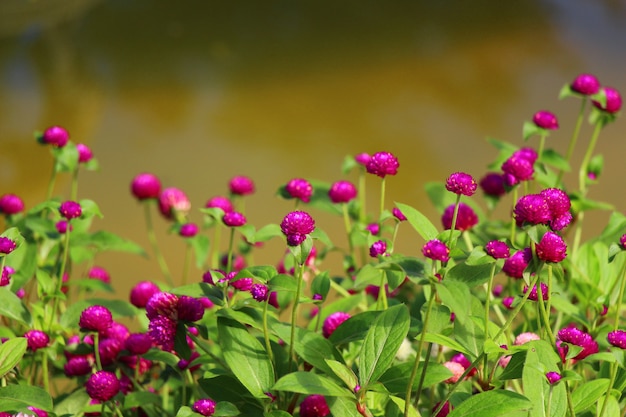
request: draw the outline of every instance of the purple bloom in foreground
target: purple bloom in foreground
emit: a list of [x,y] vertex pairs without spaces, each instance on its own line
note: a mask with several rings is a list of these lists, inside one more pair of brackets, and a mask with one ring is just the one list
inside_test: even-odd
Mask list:
[[134,333],[129,335],[125,342],[125,349],[129,351],[133,355],[140,355],[145,353],[149,351],[152,346],[152,339],[148,334],[144,333]]
[[83,144],[77,144],[76,147],[79,157],[79,162],[82,163],[86,163],[90,161],[93,157],[93,154],[91,150],[87,145]]
[[523,273],[525,269],[528,265],[532,259],[532,252],[530,248],[525,248],[525,249],[518,251],[514,254],[505,260],[502,270],[506,275],[513,278],[520,279],[523,277]]
[[594,353],[598,353],[598,345],[589,334],[575,327],[567,327],[558,331],[556,346],[563,361],[565,361],[568,350],[568,346],[562,343],[566,343],[578,346],[584,348],[573,358],[576,360],[581,360]]
[[546,377],[550,385],[554,385],[555,384],[561,380],[561,376],[559,373],[551,371],[546,373]]
[[93,331],[103,332],[111,326],[113,322],[111,311],[106,307],[99,305],[93,305],[84,309],[81,314],[79,321],[79,327],[86,330]]
[[608,333],[607,338],[608,342],[613,346],[623,349],[626,349],[626,332],[622,330],[616,330]]
[[548,111],[539,111],[533,115],[533,123],[538,127],[544,129],[553,130],[558,129],[559,125],[556,116],[552,113]]
[[193,297],[183,295],[178,298],[177,306],[176,304],[178,319],[188,321],[195,321],[199,320],[203,317],[204,313],[204,306],[200,300],[194,297]]
[[583,95],[591,95],[595,94],[599,91],[600,85],[599,81],[594,75],[588,74],[579,74],[574,80],[571,84],[570,87],[573,91]]
[[36,351],[47,346],[50,340],[49,336],[44,332],[40,330],[29,330],[23,335],[27,340],[27,344],[28,348],[32,351]]
[[91,375],[85,386],[87,393],[90,398],[100,401],[107,401],[113,398],[120,390],[120,382],[114,373],[107,371],[99,371]]
[[514,209],[514,215],[517,226],[521,227],[525,224],[536,225],[549,223],[552,218],[550,207],[543,196],[539,194],[529,194],[521,197],[517,202]]
[[178,316],[178,304],[179,298],[174,294],[167,292],[157,292],[148,301],[146,305],[146,315],[151,320],[159,316],[165,316],[172,319],[176,319]]
[[82,216],[82,210],[81,206],[78,202],[72,201],[66,201],[61,204],[59,208],[59,212],[64,218],[68,220]]
[[220,196],[215,196],[208,200],[205,204],[205,208],[218,208],[222,209],[226,213],[234,210],[231,200],[226,197]]
[[191,207],[191,204],[186,194],[178,188],[170,187],[163,190],[158,197],[159,209],[162,215],[167,219],[172,219],[178,213],[183,215],[187,214]]
[[537,257],[546,262],[558,263],[564,260],[567,254],[566,253],[567,247],[562,237],[553,232],[546,232],[539,243],[536,246]]
[[209,398],[203,398],[195,401],[192,407],[193,411],[202,415],[202,416],[209,417],[213,415],[215,411],[215,407],[216,405],[215,401]]
[[253,282],[253,278],[248,277],[246,278],[241,278],[229,282],[229,285],[235,288],[240,291],[248,291],[252,288]]
[[298,199],[308,204],[313,193],[313,188],[311,184],[306,180],[301,178],[294,178],[287,183],[285,187],[285,191],[293,198]]
[[510,249],[506,243],[499,241],[495,240],[488,242],[485,246],[485,251],[487,254],[495,259],[504,259],[509,258],[510,254]]
[[350,181],[341,181],[334,182],[328,192],[330,200],[334,203],[346,203],[354,199],[357,195],[357,189]]
[[181,226],[179,230],[179,234],[181,237],[190,238],[194,237],[198,232],[199,230],[198,226],[194,223],[186,223]]
[[387,248],[387,245],[385,241],[381,240],[375,242],[371,245],[369,249],[369,253],[370,257],[376,258],[377,256],[386,254],[385,253]]
[[422,251],[423,255],[428,258],[434,260],[443,262],[447,262],[449,259],[449,255],[450,251],[446,244],[436,239],[434,239],[429,241],[423,246]]
[[0,237],[0,254],[8,254],[12,252],[16,247],[16,243],[12,240],[10,238],[4,237]]
[[45,130],[43,134],[40,139],[42,143],[51,145],[59,148],[64,147],[67,143],[69,139],[69,134],[67,130],[60,126],[51,126]]
[[513,303],[515,300],[515,298],[513,297],[505,297],[504,299],[503,297],[502,303],[505,308],[509,310],[512,310]]
[[[465,231],[470,229],[478,223],[478,217],[472,208],[463,202],[459,202],[455,230]],[[449,230],[452,226],[455,204],[451,204],[445,209],[441,219],[444,229]]]
[[[534,285],[530,292],[528,299],[532,301],[538,301],[538,294],[537,285]],[[548,299],[549,297],[549,291],[548,287],[545,283],[541,283],[540,286],[542,294],[542,297],[544,301]],[[524,286],[523,291],[524,295],[528,290],[528,287]]]
[[11,215],[19,213],[24,210],[24,204],[20,197],[16,195],[12,194],[6,194],[0,197],[0,213],[7,215]]
[[231,211],[224,214],[222,218],[224,225],[231,227],[239,227],[245,225],[247,221],[246,217],[242,213],[234,211]]
[[288,246],[298,246],[305,240],[307,235],[311,233],[315,228],[315,223],[312,217],[307,213],[303,211],[293,211],[286,215],[280,225],[282,233],[286,236]]
[[230,180],[229,185],[230,192],[235,195],[248,195],[254,193],[255,189],[254,181],[248,177],[244,176],[235,176]]
[[251,287],[250,291],[252,298],[259,302],[266,301],[268,298],[269,294],[269,290],[267,286],[263,284],[255,284]]
[[401,221],[406,221],[407,219],[406,217],[399,208],[395,207],[392,210],[392,214],[398,221],[403,222]]
[[534,172],[534,161],[523,154],[516,152],[504,162],[501,166],[503,173],[503,181],[507,186],[511,187],[523,181],[526,181],[532,179]]
[[344,321],[348,320],[352,316],[348,313],[339,311],[331,314],[324,321],[322,330],[324,338],[329,338],[332,334]]
[[168,351],[173,350],[177,324],[175,320],[165,316],[158,316],[155,318],[150,320],[148,327],[148,334],[156,344],[161,346],[163,350]]
[[380,231],[380,225],[377,223],[371,223],[367,225],[366,225],[365,229],[375,236],[379,235]]
[[89,374],[92,370],[92,363],[89,357],[85,356],[75,356],[69,358],[67,362],[64,366],[64,371],[65,375],[69,377],[76,376],[80,376]]
[[131,290],[130,295],[130,302],[136,307],[141,308],[145,308],[148,302],[152,296],[160,291],[159,287],[154,283],[150,281],[141,281],[134,286]]
[[388,175],[396,175],[399,167],[399,163],[397,158],[391,153],[387,152],[377,152],[370,158],[366,165],[366,169],[368,173],[376,175],[382,178]]
[[134,177],[131,183],[131,192],[135,198],[140,200],[149,199],[155,199],[159,197],[161,190],[161,183],[159,179],[155,175],[148,173],[141,173]]
[[330,415],[330,410],[327,404],[324,396],[318,394],[314,394],[306,397],[300,404],[300,411],[299,413],[300,417],[324,417]]
[[477,186],[476,182],[472,176],[466,173],[460,172],[455,172],[450,175],[446,181],[445,187],[449,191],[455,194],[460,195],[472,196],[476,192]]
[[596,101],[592,101],[593,105],[597,108],[608,113],[612,114],[616,113],[621,109],[622,103],[622,99],[620,93],[616,89],[609,87],[603,87],[602,89],[606,96],[606,105],[603,106],[600,102]]
[[504,186],[504,178],[501,174],[493,172],[489,172],[480,180],[479,185],[484,193],[489,196],[496,197],[500,197],[505,194],[506,194],[506,190]]

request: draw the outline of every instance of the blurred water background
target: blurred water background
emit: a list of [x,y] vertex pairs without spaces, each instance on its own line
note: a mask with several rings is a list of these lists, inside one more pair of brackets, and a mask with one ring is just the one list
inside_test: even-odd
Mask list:
[[[277,188],[295,176],[332,182],[343,178],[339,167],[345,155],[363,152],[391,151],[401,160],[399,174],[387,180],[388,208],[393,200],[413,205],[441,223],[422,190],[427,181],[443,181],[453,171],[467,171],[479,179],[497,153],[485,139],[489,136],[522,145],[522,124],[541,108],[557,113],[562,129],[551,136],[547,146],[565,153],[579,106],[577,99],[558,100],[559,89],[582,71],[596,74],[602,83],[626,92],[626,3],[622,0],[524,0],[513,2],[475,0],[470,2],[402,1],[223,2],[200,0],[177,2],[161,0],[3,0],[0,4],[0,193],[18,193],[30,208],[44,198],[51,167],[49,150],[34,143],[32,132],[57,124],[69,129],[72,141],[89,144],[100,163],[100,173],[81,172],[79,198],[95,199],[105,216],[93,226],[118,233],[148,247],[141,209],[129,192],[129,182],[139,171],[157,174],[165,186],[181,187],[193,201],[191,220],[200,221],[198,210],[212,196],[226,193],[228,180],[236,174],[253,177],[258,191],[247,202],[247,218],[257,226],[279,222],[294,205],[275,196]],[[606,164],[600,185],[593,188],[589,196],[613,203],[622,212],[626,203],[623,181],[626,121],[620,120],[603,131],[596,151],[605,155]],[[160,278],[156,262],[121,254],[106,254],[95,259],[113,276],[113,286],[123,290],[138,280]],[[178,237],[166,234],[167,222],[159,220],[155,226],[173,272],[182,271],[184,245]],[[418,255],[423,242],[408,227],[400,231],[398,251]],[[313,212],[320,225],[342,244],[341,221]],[[258,262],[275,263],[284,248],[277,242],[257,257]],[[600,212],[588,216],[588,225],[600,231],[609,214]],[[591,129],[585,124],[574,161],[579,163]],[[379,181],[369,182],[368,201],[377,208]],[[69,197],[69,178],[61,177],[55,195]],[[565,177],[574,188],[576,173]],[[201,272],[195,271],[192,280],[199,280]]]

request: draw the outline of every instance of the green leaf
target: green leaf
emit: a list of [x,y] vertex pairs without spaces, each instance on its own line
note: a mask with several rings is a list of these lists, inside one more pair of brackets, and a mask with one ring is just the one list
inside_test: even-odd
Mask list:
[[210,244],[209,239],[207,236],[199,234],[188,240],[194,250],[195,262],[196,267],[200,269],[202,268],[208,255],[208,251]]
[[52,411],[53,405],[52,399],[48,393],[40,387],[28,385],[8,385],[8,386],[0,388],[0,412],[7,411],[21,411],[28,412],[27,407],[30,406],[38,408],[45,411]]
[[437,228],[433,225],[427,217],[417,210],[408,205],[396,202],[395,204],[405,216],[411,225],[425,241],[428,241],[436,238],[438,234]]
[[144,406],[150,404],[161,404],[162,400],[161,396],[155,393],[147,391],[133,391],[124,396],[124,409],[129,409],[131,408]]
[[297,289],[297,282],[295,277],[291,275],[283,274],[278,274],[272,278],[269,282],[270,289],[273,291],[279,291],[284,292],[295,293]]
[[437,334],[428,332],[425,336],[425,341],[432,343],[436,343],[440,345],[445,346],[464,354],[469,357],[475,356],[472,353],[462,345],[456,341],[447,336],[441,334]]
[[333,380],[325,376],[308,372],[298,371],[286,375],[277,381],[272,390],[293,392],[310,395],[316,394],[339,397],[352,397],[354,394],[349,390],[340,386]]
[[333,417],[357,417],[361,416],[356,409],[357,402],[355,398],[343,397],[330,397],[326,399],[326,400],[330,410]]
[[[544,341],[540,340],[538,341],[532,341],[527,343],[528,347],[525,362],[522,373],[522,378],[524,389],[524,394],[529,398],[533,405],[530,411],[530,417],[560,417],[565,415],[566,409],[566,393],[564,384],[559,384],[551,387],[545,376],[547,372],[559,370],[556,364],[559,359],[550,345]],[[546,415],[546,408],[551,389],[552,391],[551,408]]]
[[32,320],[30,313],[22,302],[14,293],[9,290],[8,286],[0,287],[0,305],[0,316],[15,320],[30,327]]
[[169,352],[164,351],[156,348],[152,348],[142,356],[146,359],[157,362],[161,362],[167,365],[174,367],[178,366],[179,359],[177,356]]
[[264,413],[263,416],[264,417],[293,417],[291,413],[290,415],[288,412],[281,410],[272,410],[274,411]]
[[524,141],[527,141],[531,136],[536,135],[534,134],[540,135],[545,131],[532,122],[526,121],[523,125],[523,137]]
[[360,383],[362,387],[366,387],[375,382],[379,379],[391,365],[396,354],[401,344],[408,332],[410,324],[410,319],[408,309],[403,303],[392,307],[388,309],[378,316],[367,333],[362,346],[359,363],[359,373]]
[[218,330],[220,345],[223,353],[224,359],[231,369],[234,375],[238,378],[251,394],[257,398],[267,398],[265,392],[269,392],[274,382],[274,370],[268,355],[264,348],[258,340],[249,333],[245,326],[233,320],[222,317],[218,317]]
[[78,165],[79,160],[79,156],[78,151],[75,144],[69,142],[64,146],[59,148],[55,147],[51,148],[51,151],[54,157],[55,163],[54,168],[55,172],[71,172],[75,171]]
[[219,417],[225,417],[236,416],[241,414],[235,405],[229,402],[221,401],[216,404],[215,411],[212,416]]
[[357,290],[361,290],[365,288],[369,285],[379,285],[382,277],[383,272],[375,266],[370,264],[365,264],[357,273],[353,285],[353,289]]
[[366,311],[351,317],[340,325],[331,335],[329,339],[334,345],[340,345],[363,339],[374,321],[381,313],[380,311]]
[[446,279],[463,282],[471,288],[488,282],[491,275],[492,268],[492,264],[470,265],[463,263],[459,263],[450,269],[446,275]]
[[570,172],[571,168],[569,164],[566,159],[564,159],[562,155],[552,149],[545,149],[542,154],[542,162],[553,167],[566,172]]
[[608,388],[609,380],[605,378],[599,378],[584,383],[577,388],[572,394],[572,401],[574,409],[576,413],[582,412],[590,409],[601,397],[605,395]]
[[503,380],[507,380],[516,379],[522,378],[523,371],[526,358],[526,351],[523,351],[512,354],[509,362],[500,376],[499,379]]
[[[391,401],[402,411],[405,409],[406,403],[405,399],[400,398],[395,396],[390,396]],[[420,417],[420,415],[416,409],[412,406],[410,406],[408,410],[408,417]]]
[[181,406],[178,410],[175,417],[197,417],[196,413],[189,407],[187,406]]
[[505,390],[491,390],[474,395],[470,397],[457,406],[447,417],[500,417],[512,412],[530,410],[532,406],[531,402],[526,397],[514,392]]
[[199,379],[198,383],[204,392],[211,398],[218,398],[222,401],[227,401],[231,403],[236,404],[242,415],[249,416],[257,416],[263,414],[263,409],[260,401],[251,397],[244,386],[235,378],[229,375],[219,375],[211,378],[203,378]]
[[141,246],[129,240],[123,238],[113,233],[101,230],[93,233],[80,235],[80,238],[74,239],[72,234],[72,245],[83,245],[92,247],[95,246],[100,251],[114,251],[130,253],[146,256],[148,256]]
[[59,417],[71,417],[76,416],[83,412],[84,408],[89,402],[90,398],[83,387],[73,392],[61,401],[55,404],[54,409],[54,413]]
[[[405,394],[412,369],[414,364],[411,362],[406,362],[391,367],[383,374],[379,380],[391,394]],[[425,388],[439,383],[447,379],[453,375],[445,366],[434,362],[429,362],[423,384]],[[417,375],[421,375],[424,363],[422,360],[418,366]],[[419,378],[414,378],[412,390],[417,389],[419,382]]]
[[2,378],[20,362],[26,351],[27,347],[27,340],[22,337],[17,337],[6,341],[0,345],[0,378]]
[[326,359],[326,363],[331,370],[338,378],[342,380],[347,387],[353,389],[358,385],[358,379],[354,372],[343,363],[335,360]]
[[311,284],[311,294],[318,294],[322,296],[322,300],[326,298],[330,289],[330,280],[328,271],[323,271],[314,278]]
[[282,235],[282,232],[280,226],[276,224],[269,224],[264,226],[257,230],[254,236],[254,242],[250,243],[264,242],[268,241],[273,238]]
[[77,328],[80,316],[83,310],[88,307],[94,305],[101,305],[108,308],[114,317],[134,317],[139,314],[139,310],[127,301],[121,300],[116,300],[93,298],[94,299],[81,300],[74,303],[65,311],[61,317],[59,322],[63,327],[70,328]]
[[83,199],[79,201],[82,209],[82,213],[81,218],[88,218],[96,216],[102,218],[103,216],[101,212],[97,203],[92,200],[87,199]]

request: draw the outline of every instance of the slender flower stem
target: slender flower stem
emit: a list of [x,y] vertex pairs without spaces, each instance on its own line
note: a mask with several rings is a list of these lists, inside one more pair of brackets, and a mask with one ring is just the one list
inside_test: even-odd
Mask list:
[[154,253],[162,273],[170,286],[173,286],[172,278],[166,262],[160,250],[157,240],[153,225],[151,212],[150,208],[149,201],[143,202],[144,206],[144,211],[148,236],[150,242]]
[[358,181],[359,185],[358,187],[359,205],[359,221],[364,224],[366,220],[366,181],[365,170],[361,167],[359,171],[359,177]]
[[386,179],[387,178],[383,177],[381,183],[380,207],[380,209],[379,221],[382,221],[384,209],[385,194],[386,188]]
[[302,285],[304,266],[304,264],[298,264],[296,278],[297,282],[297,286],[291,314],[291,327],[289,347],[289,353],[288,357],[289,361],[288,372],[290,373],[292,369],[295,338],[295,331],[297,318],[297,314]]
[[[435,287],[432,283],[430,288],[431,292],[428,302],[425,315],[415,360],[409,379],[407,386],[405,398],[405,402],[404,417],[408,417],[410,412],[412,388],[416,377],[419,364],[421,358],[426,336],[428,323],[434,302],[436,293]],[[421,392],[416,391],[415,406],[417,406]],[[425,361],[429,361],[427,357]],[[423,370],[424,373],[425,366]]]
[[[581,126],[584,118],[584,114],[587,101],[586,99],[582,99],[580,110],[578,116],[573,134],[569,144],[566,156],[566,161],[569,163],[573,154],[574,149],[578,138]],[[563,170],[560,170],[554,187],[558,187],[562,179],[564,172]]]
[[50,392],[49,376],[48,361],[48,356],[46,350],[47,349],[41,349],[42,359],[42,365],[43,387],[46,392]]
[[517,202],[518,194],[518,186],[516,185],[513,189],[512,200],[511,219],[510,240],[512,245],[515,245],[516,225],[517,227],[515,219],[513,215],[514,209]]
[[551,412],[551,406],[553,390],[553,386],[551,385],[550,384],[546,408],[545,411],[545,415],[548,416],[552,415]]
[[387,297],[385,285],[386,281],[386,277],[385,273],[382,269],[381,271],[381,279],[379,289],[378,298],[377,302],[379,311],[380,310],[387,310],[388,306],[388,302]]
[[267,318],[268,312],[269,294],[264,302],[263,311],[263,315],[262,319],[264,338],[267,352],[271,363],[274,364],[273,352],[271,348]]
[[352,238],[352,227],[349,215],[348,208],[347,204],[343,203],[342,208],[344,223],[345,228],[347,236],[349,248],[349,252],[350,256],[354,259],[354,250]]
[[490,311],[490,303],[492,295],[493,280],[495,273],[496,268],[496,264],[497,263],[493,262],[491,270],[486,293],[485,306],[485,340],[489,339],[489,334],[488,330]]
[[458,194],[456,198],[455,206],[454,208],[452,221],[447,245],[450,250],[454,249],[453,248],[452,243],[453,233],[456,227],[456,225],[458,214],[459,203],[461,198],[461,194]]
[[99,332],[95,332],[94,335],[94,351],[96,362],[96,368],[98,371],[102,370],[101,357],[100,358],[99,345]]
[[55,319],[59,305],[60,298],[58,294],[61,292],[63,281],[63,276],[65,273],[68,258],[71,229],[71,220],[68,220],[67,229],[65,235],[65,240],[64,242],[62,259],[60,271],[59,271],[57,284],[53,306],[53,309],[50,316],[48,326],[48,332],[52,327],[52,325]]
[[56,166],[56,161],[57,160],[53,161],[53,166],[51,176],[48,185],[46,197],[46,200],[50,200],[52,196],[53,193],[56,180],[57,173]]
[[233,226],[230,231],[229,245],[228,248],[227,268],[226,270],[227,272],[231,272],[233,260],[233,255],[234,237],[235,229]]

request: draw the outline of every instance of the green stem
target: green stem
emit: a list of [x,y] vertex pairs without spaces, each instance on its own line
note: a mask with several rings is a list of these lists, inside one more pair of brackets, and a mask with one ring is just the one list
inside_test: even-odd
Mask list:
[[380,211],[379,222],[381,222],[383,217],[384,205],[386,186],[386,179],[384,176],[382,179],[381,186],[380,205]]
[[452,242],[453,234],[456,224],[458,213],[459,204],[461,196],[461,194],[458,194],[456,198],[455,206],[454,208],[452,221],[447,245],[450,250],[454,249],[453,248]]
[[354,259],[354,250],[352,238],[352,227],[349,215],[348,209],[348,205],[344,203],[342,206],[343,216],[345,229],[347,234],[349,249],[349,253],[352,259]]
[[55,293],[54,297],[53,309],[49,318],[48,328],[48,332],[50,332],[59,307],[60,297],[59,295],[61,292],[63,281],[63,276],[65,272],[66,267],[68,258],[70,237],[71,231],[71,220],[68,220],[67,229],[65,235],[65,239],[64,243],[61,267],[58,276],[57,284]]
[[288,361],[289,359],[288,373],[291,373],[292,369],[294,350],[295,336],[295,332],[300,294],[301,294],[304,266],[304,264],[298,264],[297,272],[296,276],[297,284],[296,292],[293,304],[291,315],[291,328],[289,346],[289,350]]
[[[573,154],[574,149],[578,138],[581,126],[584,118],[584,114],[587,100],[583,99],[581,103],[581,106],[572,137],[569,144],[566,156],[566,161],[569,163]],[[557,177],[555,187],[558,187],[562,179],[564,172],[565,171],[561,169]]]
[[551,404],[553,391],[553,387],[551,384],[549,388],[549,393],[546,406],[545,415],[548,416],[552,415],[551,412]]
[[512,205],[511,214],[512,218],[511,219],[510,240],[512,245],[515,245],[516,225],[517,227],[515,219],[513,215],[513,211],[517,202],[518,192],[518,186],[516,185],[513,189],[512,199],[513,201]]
[[230,235],[228,248],[227,261],[227,270],[226,268],[227,273],[231,272],[232,265],[233,259],[233,254],[234,238],[235,228],[231,226]]
[[619,320],[621,316],[621,307],[624,293],[626,285],[626,261],[622,267],[621,276],[621,280],[619,292],[617,302],[615,313],[615,318],[613,326],[613,331],[617,330],[619,326]]
[[42,356],[42,363],[43,383],[43,387],[46,392],[50,392],[49,377],[48,360],[48,356],[45,348],[41,350]]
[[53,166],[51,176],[48,184],[46,200],[50,200],[52,196],[53,193],[56,180],[57,173],[56,166],[56,161],[57,160],[53,161]]
[[615,381],[618,368],[618,364],[619,363],[615,362],[611,364],[611,372],[610,377],[609,384],[603,404],[600,412],[598,416],[599,417],[603,417],[606,410],[607,404],[611,395],[611,392]]
[[264,338],[267,352],[271,363],[274,364],[273,352],[271,348],[267,317],[268,313],[269,295],[268,291],[268,296],[264,302],[263,315],[262,319]]
[[485,340],[489,339],[489,334],[488,329],[490,313],[490,303],[492,295],[493,280],[494,278],[496,267],[496,263],[494,262],[491,269],[486,293],[485,306],[485,316],[484,314],[485,322]]
[[366,180],[365,171],[362,166],[359,171],[359,181],[358,179],[359,184],[358,189],[359,203],[359,221],[364,224],[366,220],[366,187],[365,182]]
[[467,230],[463,230],[465,231],[462,231],[462,236],[469,252],[473,251],[473,244],[469,233]]
[[101,357],[100,358],[99,347],[99,332],[95,332],[94,335],[94,350],[96,361],[96,366],[98,371],[102,370]]
[[160,250],[157,240],[153,225],[151,212],[149,202],[148,200],[143,202],[144,206],[144,211],[145,217],[148,236],[150,242],[154,253],[162,273],[170,286],[173,286],[172,278],[166,262]]
[[388,306],[388,302],[387,297],[385,285],[386,281],[386,277],[385,272],[381,270],[381,279],[379,288],[377,304],[378,304],[378,309],[381,310],[387,310]]

